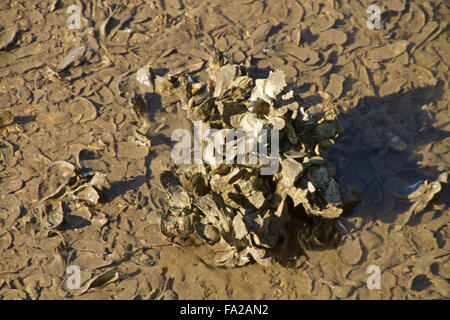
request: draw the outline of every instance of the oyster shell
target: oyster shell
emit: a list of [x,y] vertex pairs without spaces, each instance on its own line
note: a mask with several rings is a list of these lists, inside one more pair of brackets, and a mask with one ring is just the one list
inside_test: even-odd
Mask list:
[[83,45],[78,47],[77,47],[69,51],[57,67],[57,71],[62,71],[66,69],[77,61],[78,61],[82,60],[86,53],[88,49],[88,45]]
[[93,187],[87,184],[81,186],[74,190],[71,194],[76,200],[82,201],[86,203],[90,206],[93,206],[97,204],[100,197],[96,189]]
[[110,187],[107,177],[104,173],[84,169],[80,161],[85,149],[79,149],[75,154],[75,161],[76,165],[60,160],[52,162],[47,166],[43,181],[38,186],[38,198],[41,210],[41,219],[44,226],[48,229],[55,229],[63,222],[64,218],[63,204],[72,200],[78,201],[89,206],[97,205],[100,199],[100,191]]
[[43,205],[42,207],[43,211],[42,213],[41,222],[46,229],[56,229],[63,223],[64,219],[64,213],[61,200],[56,202],[48,203]]
[[100,288],[105,287],[105,286],[118,280],[119,278],[119,274],[116,270],[112,269],[111,269],[95,276],[94,276],[85,283],[80,289],[76,291],[74,295],[79,296],[83,294],[92,289]]
[[48,199],[60,197],[64,196],[66,191],[65,189],[69,184],[73,184],[75,177],[75,166],[65,161],[54,161],[48,165],[46,170],[45,179],[39,184],[38,189],[38,197],[40,201],[44,201]]

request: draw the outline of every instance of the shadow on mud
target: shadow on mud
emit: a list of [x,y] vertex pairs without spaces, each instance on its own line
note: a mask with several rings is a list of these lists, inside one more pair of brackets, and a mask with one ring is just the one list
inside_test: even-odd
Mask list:
[[[338,122],[343,126],[345,134],[337,139],[336,143],[331,149],[327,150],[326,157],[336,166],[337,172],[336,178],[341,186],[353,185],[361,189],[362,201],[350,216],[360,216],[365,223],[376,218],[387,223],[393,223],[401,211],[408,208],[407,202],[400,209],[396,205],[399,201],[391,197],[386,190],[386,181],[390,178],[395,176],[412,183],[427,179],[431,181],[435,180],[440,173],[437,167],[425,166],[421,164],[425,156],[417,151],[422,147],[450,136],[450,134],[432,126],[432,117],[430,106],[436,105],[435,102],[442,98],[444,91],[443,83],[439,83],[434,87],[426,87],[402,93],[394,94],[380,98],[376,97],[365,97],[360,100],[356,108],[347,113],[343,113],[338,116]],[[449,191],[444,187],[443,193]],[[368,208],[378,208],[372,211]]]

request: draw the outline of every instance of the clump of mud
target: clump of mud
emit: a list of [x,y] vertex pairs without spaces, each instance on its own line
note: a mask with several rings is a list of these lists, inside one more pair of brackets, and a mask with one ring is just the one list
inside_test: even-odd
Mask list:
[[183,73],[175,79],[168,77],[155,77],[155,83],[168,88],[179,97],[188,117],[194,124],[194,149],[191,153],[191,142],[185,137],[175,148],[172,160],[179,163],[191,163],[193,152],[194,162],[179,175],[167,170],[161,174],[160,181],[167,194],[170,208],[161,216],[161,229],[164,235],[175,241],[183,241],[197,234],[216,251],[221,253],[215,261],[219,266],[242,266],[253,261],[266,265],[278,260],[280,251],[287,246],[289,241],[297,241],[302,248],[314,248],[329,240],[334,240],[332,220],[340,216],[359,201],[359,191],[354,188],[341,188],[332,176],[332,172],[322,154],[344,130],[335,122],[336,115],[332,113],[320,115],[309,113],[295,89],[286,84],[284,72],[280,70],[272,71],[266,79],[255,79],[249,76],[245,67],[229,63],[219,51],[210,60],[208,67],[209,80],[206,97],[197,102],[192,88],[202,87]]

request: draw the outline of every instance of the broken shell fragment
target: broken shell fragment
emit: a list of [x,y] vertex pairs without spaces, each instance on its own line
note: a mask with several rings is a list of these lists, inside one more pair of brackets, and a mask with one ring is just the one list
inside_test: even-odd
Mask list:
[[12,124],[14,120],[14,113],[10,110],[6,110],[8,111],[4,111],[0,112],[0,127],[6,126]]
[[215,260],[215,264],[220,267],[239,267],[244,266],[246,265],[252,261],[252,257],[250,253],[249,253],[247,249],[245,249],[239,252],[233,247],[229,247],[227,253],[223,254],[224,253],[218,254],[218,256]]
[[44,178],[38,186],[38,197],[40,205],[38,209],[41,213],[43,224],[49,229],[53,229],[59,226],[62,222],[64,218],[64,207],[67,201],[74,200],[91,207],[99,203],[100,197],[100,192],[110,187],[107,177],[104,173],[84,169],[80,161],[85,149],[79,149],[75,155],[76,166],[66,161],[53,161],[47,166]]
[[132,116],[134,117],[135,121],[139,123],[143,121],[144,117],[145,114],[146,116],[147,110],[147,104],[143,97],[139,94],[133,91],[129,100],[129,104]]
[[402,151],[406,149],[406,144],[397,136],[391,133],[390,132],[387,136],[388,140],[388,146],[397,151]]
[[76,292],[75,293],[76,296],[79,296],[85,293],[90,290],[96,290],[105,287],[105,286],[118,280],[119,278],[119,273],[115,270],[108,270],[98,275],[94,276],[83,285],[83,287]]
[[119,278],[119,275],[117,271],[113,270],[109,270],[93,278],[90,282],[89,287],[88,285],[88,290],[93,288],[97,288],[106,286],[106,285],[115,281]]
[[[429,180],[418,180],[412,183],[410,179],[406,180],[397,176],[391,177],[384,182],[384,189],[394,198],[403,201],[412,203],[407,213],[403,224],[407,224],[411,220],[413,216],[419,213],[427,207],[436,197],[442,189],[442,185],[448,182],[448,172],[442,172],[435,181],[430,182]],[[406,170],[403,173],[410,171]]]
[[283,90],[286,85],[285,78],[285,74],[282,70],[278,70],[274,72],[271,71],[269,77],[266,79],[257,79],[255,82],[255,87],[252,92],[250,99],[251,101],[255,101],[261,99],[272,105],[272,99],[275,99],[278,94]]
[[300,174],[303,172],[303,168],[302,164],[291,158],[287,158],[283,160],[281,164],[282,168],[282,182],[285,187],[288,188],[292,187]]
[[67,185],[75,178],[75,167],[68,162],[64,161],[54,161],[48,165],[46,172],[46,176],[43,181],[39,184],[38,189],[38,198],[42,201],[52,198],[62,197],[65,193],[64,190]]
[[116,281],[119,277],[119,273],[117,271],[113,270],[109,270],[105,272],[95,277],[94,277],[89,281],[88,290],[94,288],[98,288],[106,286],[106,285]]
[[72,196],[77,200],[82,201],[86,203],[90,206],[93,206],[97,204],[100,197],[97,191],[94,187],[91,186],[86,184],[81,186],[75,190],[73,191]]
[[90,185],[94,187],[98,190],[103,190],[111,188],[109,182],[105,173],[99,172],[95,172],[92,176],[92,177],[88,183]]
[[152,91],[154,91],[155,86],[154,81],[155,77],[152,69],[148,66],[145,66],[141,68],[136,72],[136,80],[140,83],[148,87]]
[[62,204],[59,200],[58,202],[48,203],[43,205],[42,220],[43,226],[47,229],[55,229],[61,225],[64,220],[64,213],[63,209]]
[[169,77],[164,77],[157,75],[156,74],[155,81],[155,91],[160,94],[171,94],[173,93],[174,85],[168,78]]
[[[209,82],[207,96],[199,101],[194,100],[191,81],[182,74],[169,82],[178,86],[174,91],[191,121],[198,121],[207,132],[199,141],[203,149],[204,163],[191,165],[177,174],[165,170],[160,176],[161,185],[166,193],[169,208],[162,213],[160,224],[162,233],[174,240],[183,240],[196,234],[214,248],[219,257],[215,264],[224,267],[241,266],[255,261],[263,265],[270,265],[280,257],[279,251],[291,237],[298,238],[295,230],[286,221],[291,221],[293,226],[301,223],[297,220],[305,218],[318,222],[307,226],[312,228],[320,224],[323,228],[316,228],[303,241],[304,247],[323,248],[327,242],[336,240],[330,231],[331,226],[323,222],[339,217],[346,210],[350,210],[360,199],[358,192],[350,188],[342,189],[330,175],[326,161],[320,154],[321,148],[329,147],[343,131],[332,115],[320,116],[303,107],[295,89],[287,88],[285,72],[281,70],[271,71],[266,79],[255,79],[249,76],[245,67],[229,63],[220,52],[216,51],[208,64]],[[262,173],[271,161],[282,166],[268,175]],[[211,152],[216,140],[222,141],[224,147]],[[338,85],[335,89],[336,98],[343,92]],[[344,42],[342,37],[337,43]],[[220,162],[220,155],[224,161]]]

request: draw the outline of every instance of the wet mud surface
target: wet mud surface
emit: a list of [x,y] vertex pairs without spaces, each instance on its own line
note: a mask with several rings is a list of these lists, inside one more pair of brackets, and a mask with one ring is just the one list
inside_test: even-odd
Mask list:
[[[386,1],[377,3],[382,10],[380,30],[367,28],[367,7],[373,3],[350,1],[344,4],[337,1],[197,1],[191,0],[131,1],[125,6],[116,1],[109,2],[110,7],[100,1],[51,1],[37,3],[30,1],[2,1],[0,9],[0,298],[5,299],[441,299],[450,297],[449,186],[443,183],[439,195],[422,210],[412,210],[408,193],[427,180],[431,183],[450,168],[450,139],[448,73],[450,54],[448,19],[450,12],[444,1]],[[233,63],[246,65],[253,77],[267,77],[270,70],[282,69],[286,75],[286,81],[300,88],[304,105],[316,113],[335,113],[345,132],[325,154],[339,185],[359,187],[363,199],[348,217],[341,216],[335,224],[341,238],[337,248],[306,251],[294,268],[253,264],[238,268],[218,268],[211,265],[212,250],[208,245],[196,241],[184,246],[171,243],[160,233],[160,215],[168,208],[158,176],[165,170],[178,170],[169,157],[174,143],[169,139],[176,128],[193,128],[176,97],[168,94],[155,94],[134,80],[141,66],[148,65],[160,75],[181,70],[190,72],[193,78],[204,81],[208,78],[204,67],[215,48],[221,50]],[[91,208],[76,201],[65,205],[66,220],[57,231],[49,231],[42,219],[38,202],[39,188],[49,164],[57,159],[75,163],[79,149],[85,149],[81,166],[107,174],[110,186]],[[150,108],[147,130],[151,144],[136,141],[135,130],[139,128],[121,87],[131,83],[143,94]],[[67,268],[73,265],[81,267],[81,289],[69,289]],[[74,3],[81,9],[80,30],[69,28],[67,8]],[[369,290],[367,286],[370,265],[379,266],[381,273],[381,288]],[[97,289],[100,274],[107,286]]]

